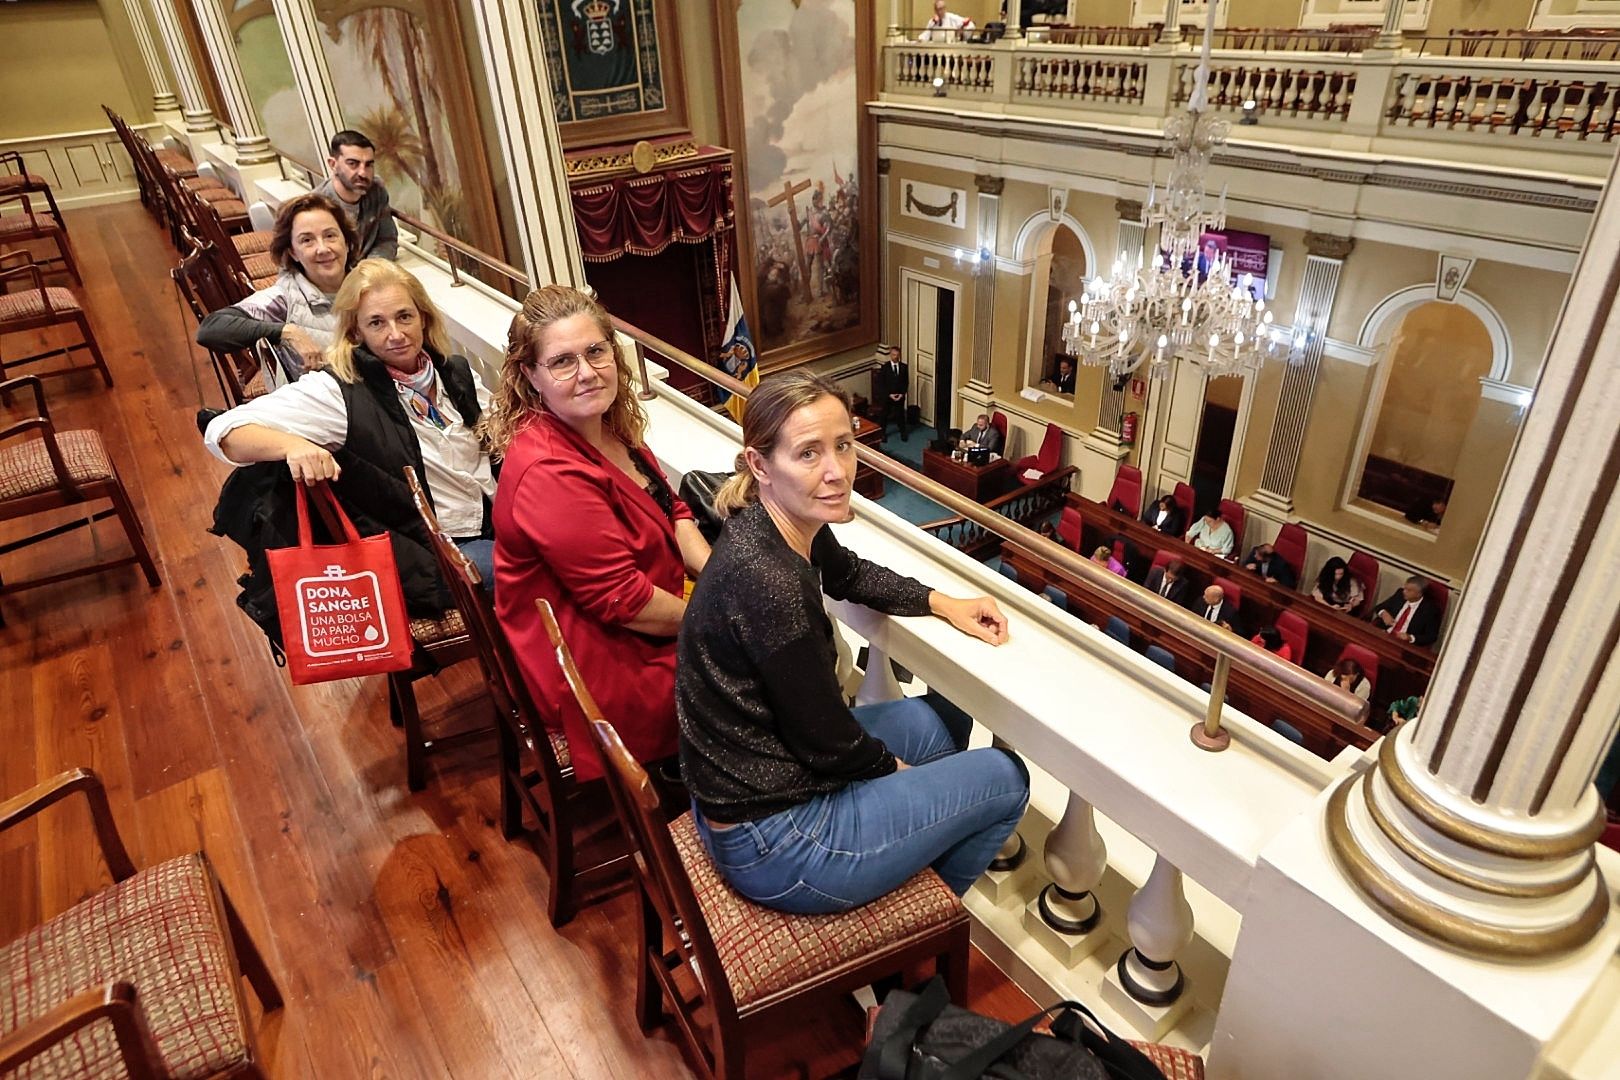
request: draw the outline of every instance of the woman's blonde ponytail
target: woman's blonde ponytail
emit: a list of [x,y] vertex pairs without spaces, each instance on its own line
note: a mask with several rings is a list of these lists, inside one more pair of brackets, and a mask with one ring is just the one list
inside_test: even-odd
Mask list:
[[728,518],[759,498],[757,482],[747,464],[745,452],[739,452],[734,461],[734,473],[717,491],[714,498],[714,510],[723,519]]

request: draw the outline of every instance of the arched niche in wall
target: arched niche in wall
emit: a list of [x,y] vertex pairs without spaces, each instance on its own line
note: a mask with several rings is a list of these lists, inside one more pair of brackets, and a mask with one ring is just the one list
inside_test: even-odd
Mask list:
[[[1087,401],[1095,403],[1100,398],[1102,369],[1085,367],[1071,360],[1073,388],[1063,392],[1056,383],[1062,372],[1059,361],[1065,352],[1061,335],[1069,300],[1078,295],[1087,275],[1096,272],[1097,261],[1092,241],[1082,226],[1066,213],[1054,219],[1045,212],[1030,217],[1020,229],[1015,245],[1016,259],[1031,266],[1028,346],[1023,366],[1023,385],[1040,389],[1065,404]],[[1088,426],[1096,419],[1094,406],[1085,417]]]
[[1419,286],[1393,294],[1375,307],[1363,326],[1359,344],[1375,353],[1377,369],[1363,422],[1346,501],[1404,515],[1409,521],[1437,528],[1458,477],[1465,445],[1478,415],[1484,386],[1499,383],[1510,368],[1510,345],[1506,328],[1497,312],[1473,293],[1461,292],[1453,303],[1435,299],[1432,286]]

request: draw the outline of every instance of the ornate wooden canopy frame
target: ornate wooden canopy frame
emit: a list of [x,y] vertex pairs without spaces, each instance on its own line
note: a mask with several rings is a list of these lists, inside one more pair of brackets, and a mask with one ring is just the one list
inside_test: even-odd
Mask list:
[[[878,235],[878,198],[875,123],[864,106],[874,96],[875,44],[874,20],[870,0],[844,0],[855,8],[857,91],[852,120],[857,126],[859,202],[859,316],[854,326],[759,352],[761,371],[778,370],[875,343],[878,338],[880,239]],[[715,17],[726,143],[734,152],[737,251],[734,260],[744,307],[758,346],[761,338],[754,255],[751,192],[748,176],[747,131],[736,16],[742,0],[711,0]],[[772,0],[791,13],[801,0]]]

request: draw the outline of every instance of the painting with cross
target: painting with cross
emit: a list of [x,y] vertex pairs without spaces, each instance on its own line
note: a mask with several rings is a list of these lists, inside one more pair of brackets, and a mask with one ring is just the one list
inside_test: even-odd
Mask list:
[[767,365],[803,359],[859,345],[862,334],[875,335],[875,280],[862,264],[863,242],[873,243],[863,182],[872,164],[868,123],[862,108],[868,88],[858,59],[869,45],[870,29],[857,15],[856,0],[717,0],[717,13],[735,18],[737,125],[746,135],[739,171],[746,176],[746,212],[738,214],[740,246],[753,265],[740,267],[753,294],[755,338]]

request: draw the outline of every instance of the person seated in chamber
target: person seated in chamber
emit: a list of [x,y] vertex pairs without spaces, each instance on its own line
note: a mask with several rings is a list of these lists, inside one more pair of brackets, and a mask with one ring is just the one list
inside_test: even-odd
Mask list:
[[1364,603],[1365,591],[1362,581],[1350,573],[1346,561],[1336,556],[1328,559],[1319,573],[1311,594],[1315,600],[1346,613],[1354,613]]
[[967,635],[996,646],[1007,640],[1007,621],[991,597],[955,598],[864,559],[843,547],[828,525],[849,521],[855,445],[848,399],[834,383],[812,373],[793,372],[764,379],[748,403],[736,475],[721,488],[716,506],[727,518],[721,540],[693,592],[679,640],[676,689],[682,774],[693,798],[699,835],[724,878],[745,897],[769,907],[804,914],[844,911],[883,896],[929,865],[960,895],[981,875],[1021,819],[1028,797],[1028,772],[1017,756],[999,749],[958,750],[945,724],[925,701],[913,697],[849,709],[837,681],[834,629],[823,607],[823,593],[897,616],[939,616]]
[[210,419],[203,437],[210,452],[236,466],[285,461],[286,472],[242,469],[225,482],[214,530],[238,540],[252,552],[265,522],[284,533],[294,519],[286,477],[308,485],[327,480],[362,535],[390,532],[408,608],[413,615],[435,615],[453,606],[402,472],[413,466],[430,499],[441,527],[490,581],[493,549],[489,510],[496,485],[490,455],[475,431],[490,395],[462,356],[450,354],[444,323],[418,279],[392,262],[364,259],[349,272],[332,303],[336,317],[335,338],[323,368]]
[[674,700],[676,637],[686,610],[685,581],[701,572],[711,553],[686,504],[679,499],[643,438],[647,419],[633,388],[628,362],[603,305],[573,288],[551,284],[530,293],[511,324],[497,400],[484,429],[491,446],[504,460],[494,507],[496,604],[498,617],[539,708],[568,738],[576,778],[587,780],[602,776],[602,766],[534,603],[547,599],[593,696],[632,754],[643,763],[674,757],[677,739]]
[[339,318],[333,304],[346,275],[360,258],[355,230],[336,203],[324,195],[309,193],[284,202],[277,213],[269,254],[281,270],[275,281],[237,303],[210,313],[200,322],[195,339],[202,347],[222,352],[252,349],[261,338],[273,345],[281,371],[271,373],[274,383],[296,379],[305,371],[320,366],[323,352],[333,344]]

